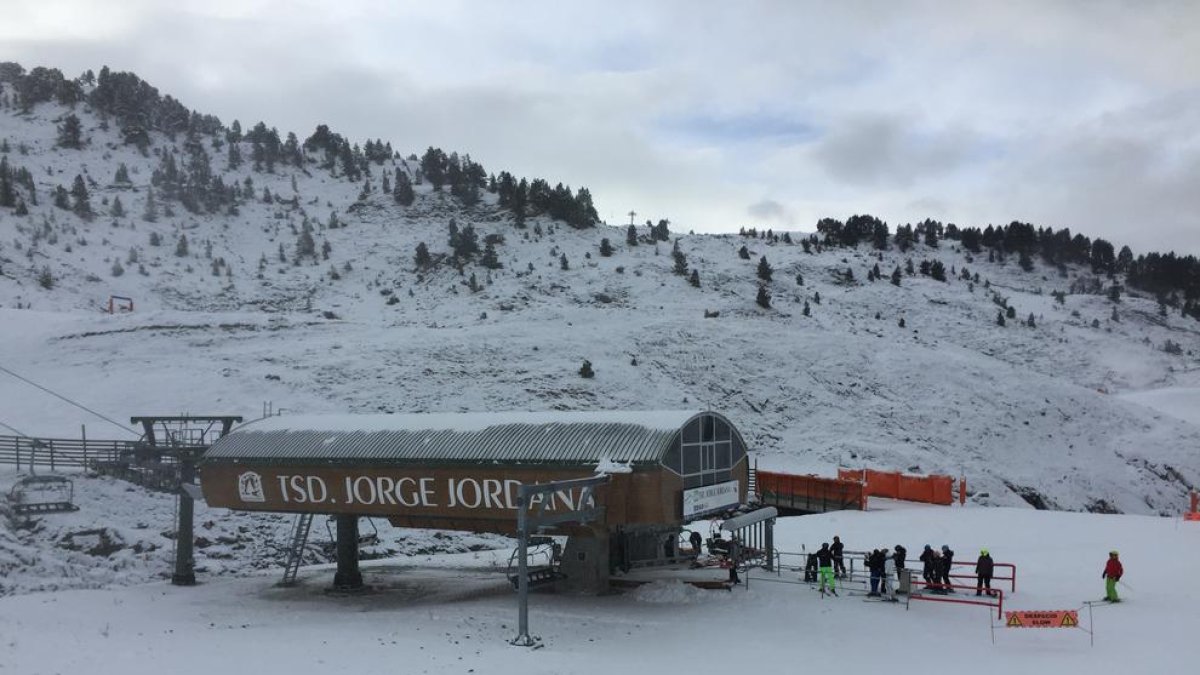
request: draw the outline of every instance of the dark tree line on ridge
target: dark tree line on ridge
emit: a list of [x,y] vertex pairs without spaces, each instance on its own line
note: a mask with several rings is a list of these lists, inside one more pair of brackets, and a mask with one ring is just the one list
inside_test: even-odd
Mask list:
[[[168,148],[155,152],[160,160],[151,180],[161,200],[176,201],[193,213],[235,212],[238,202],[257,197],[250,182],[225,185],[206,146],[226,151],[226,169],[236,170],[248,161],[256,172],[274,173],[277,166],[293,166],[307,173],[306,164],[312,164],[354,182],[372,176],[372,165],[382,166],[385,161],[401,159],[389,143],[369,139],[362,148],[321,124],[302,144],[293,132],[284,137],[261,121],[245,134],[236,119],[227,129],[217,117],[190,111],[171,96],[165,96],[134,74],[102,68],[98,76],[90,70],[75,79],[67,79],[59,69],[39,67],[26,72],[20,64],[0,61],[0,98],[25,111],[50,100],[71,108],[85,102],[99,115],[102,127],[114,123],[126,144],[132,144],[148,155],[153,130],[174,139],[183,134],[184,153],[178,160]],[[436,193],[448,188],[449,194],[469,206],[477,203],[483,190],[498,195],[500,206],[511,211],[519,227],[531,216],[544,215],[581,229],[594,226],[599,220],[587,188],[573,192],[561,183],[554,186],[540,178],[518,180],[506,170],[491,176],[472,158],[430,147],[414,169],[397,167],[391,182],[384,171],[383,183],[401,206],[411,205],[416,197],[412,186],[428,180]],[[66,116],[58,129],[60,147],[79,149],[83,143],[79,118],[72,113]],[[264,194],[265,201],[278,201],[278,195]],[[249,158],[242,156],[245,143],[250,145]],[[19,184],[9,177],[8,189]],[[21,201],[14,191],[13,205]]]
[[[1093,239],[1065,228],[1057,230],[1016,221],[1004,226],[960,227],[930,219],[918,223],[898,226],[892,235],[886,223],[871,215],[854,215],[844,221],[824,217],[817,224],[818,236],[801,242],[806,248],[818,242],[826,246],[854,246],[868,242],[877,249],[886,250],[893,244],[903,253],[922,240],[927,246],[936,248],[942,240],[956,241],[967,251],[974,254],[988,253],[990,260],[1016,254],[1020,266],[1027,271],[1033,271],[1035,256],[1065,274],[1067,264],[1089,266],[1095,274],[1107,275],[1112,280],[1123,274],[1128,286],[1153,293],[1165,304],[1182,307],[1183,313],[1200,319],[1200,262],[1195,255],[1180,256],[1174,253],[1148,253],[1135,256],[1127,245],[1116,251],[1113,244],[1102,238]],[[742,233],[757,237],[757,230]]]

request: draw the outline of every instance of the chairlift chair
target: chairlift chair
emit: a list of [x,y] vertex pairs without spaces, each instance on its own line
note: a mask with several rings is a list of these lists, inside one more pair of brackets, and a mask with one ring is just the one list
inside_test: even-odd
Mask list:
[[73,481],[63,476],[51,474],[25,476],[18,480],[9,491],[8,498],[15,515],[28,515],[34,513],[47,513],[76,511],[79,507],[73,503]]

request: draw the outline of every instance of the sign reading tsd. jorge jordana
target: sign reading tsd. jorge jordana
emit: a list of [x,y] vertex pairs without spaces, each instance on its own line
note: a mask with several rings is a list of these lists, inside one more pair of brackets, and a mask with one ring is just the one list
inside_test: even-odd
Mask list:
[[238,481],[238,491],[240,499],[244,502],[265,502],[265,498],[260,474],[252,471],[239,474]]

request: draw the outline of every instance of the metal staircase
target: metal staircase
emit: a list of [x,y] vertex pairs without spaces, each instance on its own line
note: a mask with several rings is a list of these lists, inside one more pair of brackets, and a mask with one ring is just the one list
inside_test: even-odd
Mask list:
[[301,564],[310,529],[313,516],[312,514],[299,514],[293,526],[288,553],[288,557],[283,576],[279,586],[290,586],[295,585],[299,568]]
[[747,494],[749,501],[758,501],[759,497],[757,475],[757,460],[756,458],[750,466],[748,471]]

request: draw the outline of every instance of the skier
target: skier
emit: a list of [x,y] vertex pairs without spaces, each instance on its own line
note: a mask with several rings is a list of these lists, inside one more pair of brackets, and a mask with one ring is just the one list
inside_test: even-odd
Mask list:
[[987,549],[982,549],[978,558],[975,570],[977,577],[977,590],[976,595],[979,597],[986,586],[988,596],[993,595],[990,585],[993,575],[994,563]]
[[896,545],[894,548],[893,558],[898,579],[903,576],[904,572],[907,552],[905,548],[901,545]]
[[830,545],[827,542],[822,544],[821,548],[816,554],[818,563],[820,582],[820,590],[823,596],[828,582],[829,590],[833,595],[837,595],[834,583],[834,578],[832,565],[833,555],[830,549]]
[[889,580],[895,570],[894,561],[894,557],[888,554],[886,548],[881,550],[881,554],[884,559],[884,565],[883,574],[881,578],[881,586],[880,591],[882,595],[887,595],[889,600],[895,602],[896,586],[895,582],[889,585]]
[[936,554],[929,544],[926,544],[922,553],[919,559],[923,564],[922,576],[927,588],[933,589],[936,588],[936,580],[935,576],[936,564]]
[[945,590],[951,593],[955,592],[951,585],[950,573],[952,568],[954,552],[946,545],[941,546],[942,557],[940,571],[940,580]]
[[702,545],[702,536],[698,531],[692,530],[689,536],[689,541],[694,554],[697,558],[700,554]]
[[839,537],[835,535],[833,538],[833,543],[830,548],[833,555],[834,571],[836,578],[843,579],[846,577],[846,570],[843,556],[844,546]]
[[878,549],[874,549],[869,555],[867,559],[867,565],[869,570],[870,580],[870,591],[867,597],[877,597],[880,595],[879,588],[880,582],[884,573],[885,563],[885,553]]
[[1114,550],[1110,552],[1109,557],[1101,577],[1106,580],[1106,595],[1104,599],[1112,603],[1120,602],[1116,589],[1116,584],[1120,579],[1123,574],[1123,568],[1118,556],[1118,551]]

